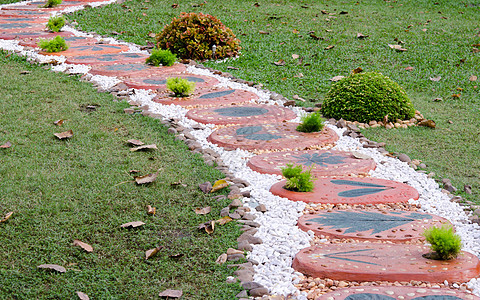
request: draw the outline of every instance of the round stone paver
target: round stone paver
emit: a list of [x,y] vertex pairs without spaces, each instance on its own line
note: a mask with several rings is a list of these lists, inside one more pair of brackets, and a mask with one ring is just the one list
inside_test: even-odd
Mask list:
[[0,24],[9,23],[36,23],[36,24],[40,23],[45,24],[48,22],[48,18],[38,18],[20,17],[3,17],[1,14],[0,17]]
[[468,293],[453,289],[441,288],[428,288],[404,286],[359,286],[357,287],[345,288],[336,290],[322,295],[314,299],[317,300],[394,300],[398,299],[407,300],[480,300],[480,297],[473,294]]
[[293,201],[302,201],[308,203],[352,204],[368,204],[397,203],[406,202],[410,199],[418,199],[419,195],[416,189],[406,184],[400,182],[375,178],[362,178],[341,177],[337,178],[317,178],[314,182],[314,188],[312,192],[295,192],[284,189],[286,181],[282,181],[273,185],[270,190],[271,194],[287,198]]
[[153,101],[161,104],[168,105],[173,104],[189,108],[206,107],[217,107],[223,105],[242,104],[259,99],[257,95],[249,91],[238,89],[228,89],[212,87],[214,88],[197,90],[189,97],[172,97],[170,91],[165,91],[154,98]]
[[130,78],[125,80],[125,84],[131,88],[142,89],[150,89],[154,90],[159,89],[166,89],[166,82],[167,78],[174,77],[178,77],[186,79],[195,82],[195,86],[196,90],[204,88],[212,87],[219,83],[218,80],[212,77],[190,74],[157,74],[148,75],[146,74],[140,77],[135,76],[134,78]]
[[304,171],[311,168],[311,173],[315,176],[344,176],[354,174],[366,173],[371,170],[375,169],[376,165],[373,159],[357,159],[352,153],[333,150],[307,150],[305,151],[274,152],[262,154],[252,157],[247,164],[251,169],[260,173],[269,174],[282,174],[281,168],[285,167],[287,163],[291,163],[295,165],[302,165]]
[[129,50],[129,47],[125,45],[113,44],[97,44],[93,45],[83,45],[70,47],[65,51],[58,52],[54,53],[50,53],[40,52],[40,54],[49,55],[56,55],[60,56],[61,55],[69,57],[70,56],[77,56],[94,55],[111,54]]
[[145,76],[145,74],[158,74],[173,73],[177,74],[185,71],[187,67],[183,64],[175,64],[169,67],[156,67],[148,65],[144,63],[120,63],[111,65],[97,66],[92,67],[90,73],[97,75],[111,76],[126,77],[130,77]]
[[[240,105],[234,105],[218,107],[202,108],[189,110],[185,116],[200,123],[207,124],[225,125],[226,124],[246,124],[280,122],[296,118],[296,114],[288,108],[270,105],[252,104],[244,104]],[[223,92],[217,92],[218,97],[222,97],[234,94],[235,90],[231,90]]]
[[85,55],[79,56],[67,57],[66,63],[71,64],[97,65],[109,65],[125,63],[125,64],[130,63],[144,63],[149,56],[144,54],[138,53],[118,53],[114,54],[92,55]]
[[0,12],[0,17],[43,17],[48,19],[50,15],[49,13],[45,12],[27,10],[7,10],[1,9]]
[[301,216],[298,221],[298,227],[305,231],[312,230],[318,236],[328,236],[332,238],[344,239],[373,240],[390,241],[395,243],[399,243],[414,240],[424,240],[423,233],[426,229],[432,226],[440,227],[443,224],[447,223],[451,225],[449,221],[441,217],[425,213],[413,211],[383,211],[376,209],[370,210],[338,210],[318,212],[314,214],[309,214]]
[[0,23],[0,32],[3,33],[24,32],[40,31],[44,29],[45,29],[45,25],[37,23],[28,23],[10,22],[8,23]]
[[[71,46],[88,45],[92,45],[99,42],[96,39],[92,38],[85,37],[69,36],[65,36],[64,39],[70,47]],[[24,46],[33,47],[37,47],[38,42],[42,38],[25,38],[19,42],[19,45]],[[53,37],[57,35],[52,36]]]
[[408,281],[415,280],[442,283],[446,280],[450,282],[466,282],[480,274],[480,260],[472,254],[467,252],[462,252],[456,259],[445,261],[424,258],[422,255],[431,252],[429,246],[419,245],[375,243],[343,243],[341,244],[327,244],[317,245],[302,249],[295,257],[292,265],[295,270],[309,276],[339,280],[363,282],[364,281]]
[[33,32],[16,32],[4,33],[0,33],[0,39],[10,40],[17,39],[21,40],[22,39],[33,39],[38,38],[49,39],[53,38],[58,35],[59,35],[65,38],[73,36],[73,34],[69,32],[58,32],[54,33],[46,31],[37,31]]
[[305,133],[296,131],[296,127],[300,124],[296,123],[278,123],[274,124],[263,124],[250,126],[240,125],[221,128],[213,132],[208,138],[209,141],[222,147],[228,150],[240,149],[249,150],[293,150],[324,146],[333,143],[338,140],[337,134],[332,130],[328,128],[324,128],[321,132]]

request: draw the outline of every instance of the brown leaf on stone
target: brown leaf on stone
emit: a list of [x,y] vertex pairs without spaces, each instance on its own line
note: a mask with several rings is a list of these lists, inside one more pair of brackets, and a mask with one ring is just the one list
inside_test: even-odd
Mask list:
[[156,211],[156,208],[151,206],[152,205],[147,205],[147,214],[151,215],[155,215]]
[[428,78],[432,81],[437,82],[441,80],[441,76],[436,76],[438,77],[430,77]]
[[127,143],[137,146],[141,146],[145,144],[145,143],[139,140],[132,139],[128,139],[130,140],[127,140]]
[[0,220],[0,223],[6,222],[13,214],[13,212],[10,212],[6,214],[4,218]]
[[220,255],[215,262],[218,264],[224,264],[227,260],[228,255],[225,253],[224,253]]
[[139,221],[135,221],[131,222],[125,223],[121,225],[120,226],[120,227],[125,228],[135,228],[143,225],[146,223]]
[[70,130],[68,131],[67,131],[59,133],[54,133],[55,136],[59,139],[65,139],[69,138],[73,136],[73,132],[74,131]]
[[361,33],[357,33],[356,37],[359,39],[364,39],[370,36],[366,35],[365,35]]
[[340,80],[344,78],[346,76],[342,76],[341,75],[337,76],[335,76],[332,78],[328,80],[335,82]]
[[54,125],[61,126],[63,124],[64,120],[62,119],[54,121]]
[[418,126],[422,126],[427,127],[434,128],[436,127],[436,123],[432,120],[425,120],[427,119],[420,121],[418,124]]
[[82,242],[79,240],[74,240],[73,245],[81,247],[81,248],[87,252],[93,252],[93,247],[90,245],[86,243]]
[[82,292],[78,291],[76,291],[77,295],[78,296],[80,300],[88,300],[90,299],[88,295]]
[[476,81],[477,80],[477,76],[473,75],[472,74],[469,78],[469,81]]
[[196,214],[203,215],[205,215],[211,212],[211,207],[209,206],[202,208],[197,208],[194,210]]
[[357,74],[363,72],[363,69],[360,67],[357,68],[351,71],[353,72],[350,73],[354,74]]
[[292,54],[292,58],[294,59],[298,59],[300,56],[297,54]]
[[147,260],[155,255],[162,249],[163,249],[163,246],[158,246],[158,247],[148,250],[145,253],[145,259]]
[[328,45],[330,46],[325,47],[324,50],[329,50],[334,48],[336,46],[332,45]]
[[147,150],[154,149],[158,149],[156,145],[157,144],[153,144],[149,145],[144,145],[136,147],[131,148],[130,151],[133,152],[141,150]]
[[160,297],[173,298],[179,298],[181,297],[183,293],[182,290],[177,290],[167,289],[165,290],[159,294]]
[[62,266],[57,265],[53,264],[44,264],[40,265],[36,268],[52,270],[61,273],[65,273],[66,271],[66,269]]
[[210,193],[212,193],[224,188],[228,187],[229,186],[228,182],[225,181],[227,180],[222,179],[221,180],[217,180],[212,187],[212,190],[211,188]]
[[227,216],[223,217],[222,218],[215,221],[216,223],[220,225],[224,225],[229,222],[233,220],[231,217]]
[[261,30],[260,29],[259,33],[262,34],[268,35],[269,33],[269,32]]
[[0,145],[0,148],[9,148],[13,145],[8,141],[6,142],[2,145]]
[[406,67],[405,70],[409,71],[413,71],[415,69],[413,67],[409,66],[410,67]]
[[282,66],[286,65],[286,62],[282,59],[279,60],[279,61],[272,63],[275,64],[277,66]]
[[150,183],[154,182],[156,179],[158,174],[158,170],[156,173],[153,173],[141,176],[134,177],[135,180],[138,185]]

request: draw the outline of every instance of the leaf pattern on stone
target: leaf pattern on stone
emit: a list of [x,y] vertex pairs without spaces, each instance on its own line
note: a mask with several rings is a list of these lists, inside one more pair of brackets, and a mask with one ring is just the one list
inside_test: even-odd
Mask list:
[[314,153],[312,154],[306,153],[299,156],[294,156],[292,157],[298,159],[296,163],[302,164],[306,166],[310,166],[314,164],[321,167],[327,167],[328,164],[338,164],[345,163],[345,157],[331,154],[331,153],[326,152],[328,153],[323,153],[319,155],[318,153]]
[[369,195],[381,192],[386,190],[389,188],[384,189],[366,188],[362,189],[354,189],[340,192],[339,194],[338,192],[338,196],[343,197],[351,198],[365,196],[365,195]]
[[261,131],[262,129],[262,127],[260,126],[249,126],[247,127],[243,127],[236,130],[236,134],[239,135],[251,135]]
[[338,185],[348,185],[352,186],[371,187],[375,187],[384,188],[387,186],[370,183],[357,181],[349,180],[331,180],[331,183]]

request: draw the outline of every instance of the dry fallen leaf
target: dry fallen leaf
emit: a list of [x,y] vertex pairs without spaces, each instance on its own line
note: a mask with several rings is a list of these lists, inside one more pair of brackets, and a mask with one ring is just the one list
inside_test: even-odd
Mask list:
[[332,45],[328,45],[330,46],[325,47],[324,50],[329,50],[334,48],[336,46]]
[[53,264],[44,264],[40,265],[36,268],[47,269],[59,272],[60,273],[65,273],[66,271],[66,269],[62,266],[57,265]]
[[54,121],[54,125],[61,126],[63,124],[64,120],[63,119],[59,119],[61,120]]
[[196,214],[203,215],[205,215],[211,212],[211,207],[209,206],[202,208],[197,208],[194,210]]
[[294,59],[298,59],[300,56],[297,54],[292,54],[292,58]]
[[139,221],[132,221],[134,222],[130,222],[120,225],[120,227],[125,228],[135,228],[143,225],[146,223]]
[[357,74],[363,72],[363,69],[360,67],[357,68],[351,71],[353,72],[350,73],[354,74]]
[[158,246],[158,247],[148,250],[145,252],[145,258],[146,260],[152,257],[158,253],[162,248],[163,250],[163,246]]
[[227,180],[222,179],[221,180],[217,180],[212,187],[212,188],[210,192],[211,193],[215,192],[219,190],[229,186],[229,184],[225,181]]
[[151,206],[152,205],[147,205],[147,214],[151,215],[155,215],[156,211],[156,208]]
[[176,8],[178,8],[178,4],[175,3],[170,6],[175,9]]
[[415,69],[413,67],[409,66],[410,67],[406,67],[405,70],[409,71],[413,71]]
[[73,245],[81,247],[81,248],[87,252],[93,252],[93,247],[90,245],[86,243],[82,242],[78,240],[74,240]]
[[157,144],[152,144],[150,145],[144,145],[136,147],[131,148],[130,151],[133,152],[140,150],[151,149],[158,149],[156,145]]
[[220,225],[223,225],[233,220],[231,217],[227,216],[223,217],[222,218],[215,221],[217,223]]
[[215,262],[218,264],[224,264],[227,260],[228,255],[225,253],[224,253],[220,255]]
[[313,33],[310,33],[310,37],[316,40],[322,40],[325,38],[317,36]]
[[73,132],[74,131],[70,130],[68,131],[67,131],[59,133],[54,133],[55,136],[59,139],[64,139],[69,138],[73,136]]
[[259,33],[262,34],[268,35],[269,33],[269,32],[261,30],[260,29]]
[[306,100],[297,95],[293,95],[292,98],[296,100],[303,101],[301,102],[306,102]]
[[340,80],[344,78],[346,76],[342,76],[338,75],[340,76],[335,76],[329,80],[335,82]]
[[286,62],[282,59],[281,59],[278,61],[273,63],[277,66],[282,66],[286,65]]
[[172,187],[179,187],[177,186],[187,187],[187,184],[185,184],[180,181],[176,182],[174,182],[170,184]]
[[13,214],[13,212],[10,212],[6,214],[4,218],[0,220],[0,223],[6,222]]
[[184,256],[184,254],[182,253],[178,253],[170,255],[169,256],[169,257],[174,259],[178,259]]
[[396,45],[388,44],[389,47],[396,50],[397,51],[403,52],[408,50],[404,48],[403,49],[401,45]]
[[480,49],[476,48],[473,48],[472,51],[473,53],[477,53],[480,52]]
[[301,73],[298,74],[293,76],[296,78],[301,78],[305,76]]
[[156,173],[153,173],[141,176],[134,177],[135,180],[138,185],[150,183],[154,182],[156,179],[158,174],[158,170]]
[[365,35],[361,33],[357,33],[357,36],[355,36],[359,39],[363,39],[368,37],[368,35]]
[[132,139],[128,139],[130,140],[127,140],[127,143],[137,146],[140,146],[145,144],[145,143],[139,140]]
[[156,36],[156,34],[152,32],[149,32],[147,35],[152,38],[155,38]]
[[436,82],[440,81],[441,77],[442,76],[439,76],[435,77],[430,77],[429,79],[432,81]]
[[6,142],[2,145],[0,145],[0,148],[9,148],[13,145],[8,141]]
[[454,94],[450,97],[455,98],[460,98],[461,94]]
[[435,102],[439,102],[444,100],[443,99],[439,97],[436,98],[432,100]]
[[434,128],[436,127],[436,123],[432,120],[423,120],[418,123],[418,126],[422,126],[427,127]]
[[180,298],[182,295],[183,294],[182,290],[175,290],[167,289],[165,290],[159,294],[160,297],[175,298]]
[[363,153],[355,151],[353,151],[352,154],[355,158],[360,159],[371,159],[373,158]]
[[470,81],[476,81],[477,80],[477,76],[473,75],[472,74],[469,78]]
[[205,231],[209,234],[213,233],[215,228],[215,221],[211,220],[213,221],[211,221],[206,225],[205,226]]
[[88,295],[82,292],[78,291],[76,293],[80,300],[88,300],[90,299]]

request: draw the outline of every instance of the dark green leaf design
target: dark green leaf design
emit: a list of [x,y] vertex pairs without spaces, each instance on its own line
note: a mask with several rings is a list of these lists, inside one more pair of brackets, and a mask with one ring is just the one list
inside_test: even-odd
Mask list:
[[262,127],[260,126],[249,126],[247,127],[243,127],[236,130],[236,134],[239,135],[251,135],[258,132],[262,130]]
[[397,299],[386,295],[369,293],[360,293],[358,294],[354,294],[350,295],[343,300],[393,300]]
[[[359,249],[361,250],[356,250],[340,252],[332,253],[324,255],[325,257],[330,258],[342,260],[367,264],[373,265],[377,265],[379,264],[372,263],[350,258],[347,258],[350,257],[359,257],[361,256],[372,257],[371,255],[357,254],[352,254],[367,251],[372,251],[372,249]],[[343,255],[348,256],[348,257],[343,257],[342,258]]]
[[297,163],[302,164],[306,166],[310,166],[313,164],[317,165],[315,166],[326,167],[328,163],[329,164],[339,164],[344,163],[345,157],[331,154],[330,152],[326,152],[319,155],[318,153],[314,153],[312,154],[306,153],[299,156],[294,156],[292,157],[298,159]]
[[381,192],[389,189],[387,188],[383,189],[365,188],[363,189],[354,189],[340,192],[339,194],[338,192],[338,196],[343,197],[351,198],[365,196],[365,195],[369,195]]
[[264,134],[253,134],[245,136],[245,138],[252,140],[265,140],[263,141],[278,139],[282,138],[281,136],[270,134],[271,133],[268,133]]
[[353,186],[372,187],[385,187],[387,186],[375,184],[364,182],[355,181],[351,180],[331,180],[331,183],[338,185],[348,185]]

